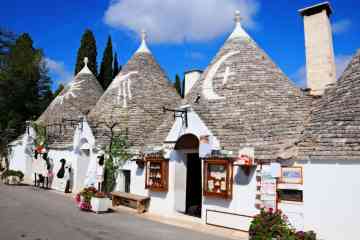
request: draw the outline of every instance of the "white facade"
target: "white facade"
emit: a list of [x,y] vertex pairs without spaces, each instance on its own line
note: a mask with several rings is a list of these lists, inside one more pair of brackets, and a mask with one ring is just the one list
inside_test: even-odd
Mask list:
[[[304,201],[303,205],[304,225],[304,230],[314,230],[320,239],[332,240],[347,239],[356,239],[358,235],[358,227],[360,222],[358,217],[360,213],[360,179],[358,175],[360,171],[360,161],[307,161],[305,162],[298,162],[299,165],[303,166],[304,182],[303,186],[304,190]],[[292,210],[295,210],[295,206]]]
[[[360,208],[359,204],[360,200],[360,180],[357,176],[360,171],[360,161],[299,161],[285,163],[303,168],[303,184],[286,187],[303,190],[303,202],[279,202],[278,206],[288,217],[293,226],[300,230],[314,230],[320,239],[332,240],[345,239],[353,239],[357,234],[357,227],[359,223]],[[127,161],[122,168],[131,172],[130,183],[130,193],[151,197],[149,211],[166,216],[177,216],[185,211],[186,195],[187,153],[197,153],[198,149],[180,150],[168,147],[167,156],[169,160],[169,179],[167,192],[152,192],[145,188],[145,168],[141,168],[133,161]],[[256,188],[257,184],[254,168],[247,177],[240,167],[234,165],[233,186],[232,199],[224,199],[209,197],[202,197],[202,213],[201,218],[202,222],[242,230],[247,230],[252,217],[260,211],[255,208],[256,200]],[[81,149],[79,153],[74,153],[73,148],[59,150],[49,149],[49,157],[53,165],[54,177],[51,188],[62,190],[56,175],[61,165],[59,160],[64,158],[71,164],[73,173],[71,177],[74,192],[80,191],[84,186],[87,172],[92,163],[96,162],[98,153],[93,151],[95,145],[92,134],[82,134],[79,147],[85,143],[90,145],[91,149]],[[171,147],[175,146],[176,141],[186,134],[192,134],[198,138],[203,135],[209,135],[212,148],[218,150],[221,144],[196,113],[190,110],[188,114],[188,129],[184,125],[181,118],[177,118],[164,142],[172,142]],[[31,162],[32,156],[23,149],[22,141],[12,143],[12,153],[10,157],[10,169],[24,171],[26,179],[32,179]],[[282,183],[277,186],[283,188]]]

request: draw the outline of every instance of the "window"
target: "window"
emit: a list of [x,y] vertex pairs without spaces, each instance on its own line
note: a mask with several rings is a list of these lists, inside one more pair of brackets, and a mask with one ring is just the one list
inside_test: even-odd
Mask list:
[[146,189],[150,189],[151,191],[164,192],[168,191],[168,160],[163,158],[161,155],[155,154],[157,155],[151,154],[153,155],[149,155],[145,158],[146,166],[146,170],[145,187]]
[[213,197],[218,197],[227,199],[232,197],[232,181],[233,175],[232,170],[233,164],[232,166],[232,161],[228,159],[223,159],[213,158],[204,160],[204,196]]
[[288,201],[299,202],[303,202],[303,192],[302,190],[290,189],[278,189],[278,200],[281,201]]

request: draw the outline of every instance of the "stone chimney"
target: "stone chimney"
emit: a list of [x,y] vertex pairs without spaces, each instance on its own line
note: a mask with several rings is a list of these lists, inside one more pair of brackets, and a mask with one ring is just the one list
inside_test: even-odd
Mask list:
[[184,98],[187,95],[195,84],[200,78],[203,71],[199,70],[191,70],[186,72],[185,71],[185,76],[183,84],[185,85],[183,87],[184,91]]
[[336,82],[336,69],[334,57],[333,42],[331,25],[329,17],[333,13],[329,2],[325,2],[299,10],[299,12],[303,18],[304,22],[305,38],[306,58],[307,80],[307,87],[310,88],[311,95],[322,95],[327,85]]

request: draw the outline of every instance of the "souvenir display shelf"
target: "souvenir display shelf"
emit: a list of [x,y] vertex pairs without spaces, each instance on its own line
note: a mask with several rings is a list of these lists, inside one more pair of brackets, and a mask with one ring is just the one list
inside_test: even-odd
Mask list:
[[145,188],[156,192],[167,192],[168,190],[168,160],[163,158],[162,156],[156,155],[150,155],[145,158],[146,169],[145,184]]
[[233,171],[233,162],[229,159],[210,158],[212,159],[204,159],[204,196],[211,197],[215,197],[227,199],[232,199]]

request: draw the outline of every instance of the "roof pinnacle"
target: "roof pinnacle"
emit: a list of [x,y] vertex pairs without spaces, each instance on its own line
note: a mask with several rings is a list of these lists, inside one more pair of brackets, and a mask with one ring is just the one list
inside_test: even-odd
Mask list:
[[146,42],[147,38],[147,34],[145,29],[142,29],[141,32],[141,44],[137,51],[135,52],[138,53],[151,53],[148,47],[147,46]]
[[235,12],[235,18],[234,19],[236,24],[239,24],[242,19],[240,13],[239,9],[238,11],[237,9]]
[[235,18],[234,16],[235,24],[235,28],[234,30],[228,39],[239,38],[247,38],[249,39],[250,37],[241,26],[241,22],[242,18],[239,10],[236,10],[235,13]]
[[88,64],[88,57],[84,57],[84,60],[83,60],[86,67]]
[[89,60],[88,57],[84,57],[83,61],[85,65],[84,66],[78,74],[92,74],[91,70],[88,68],[88,64]]

